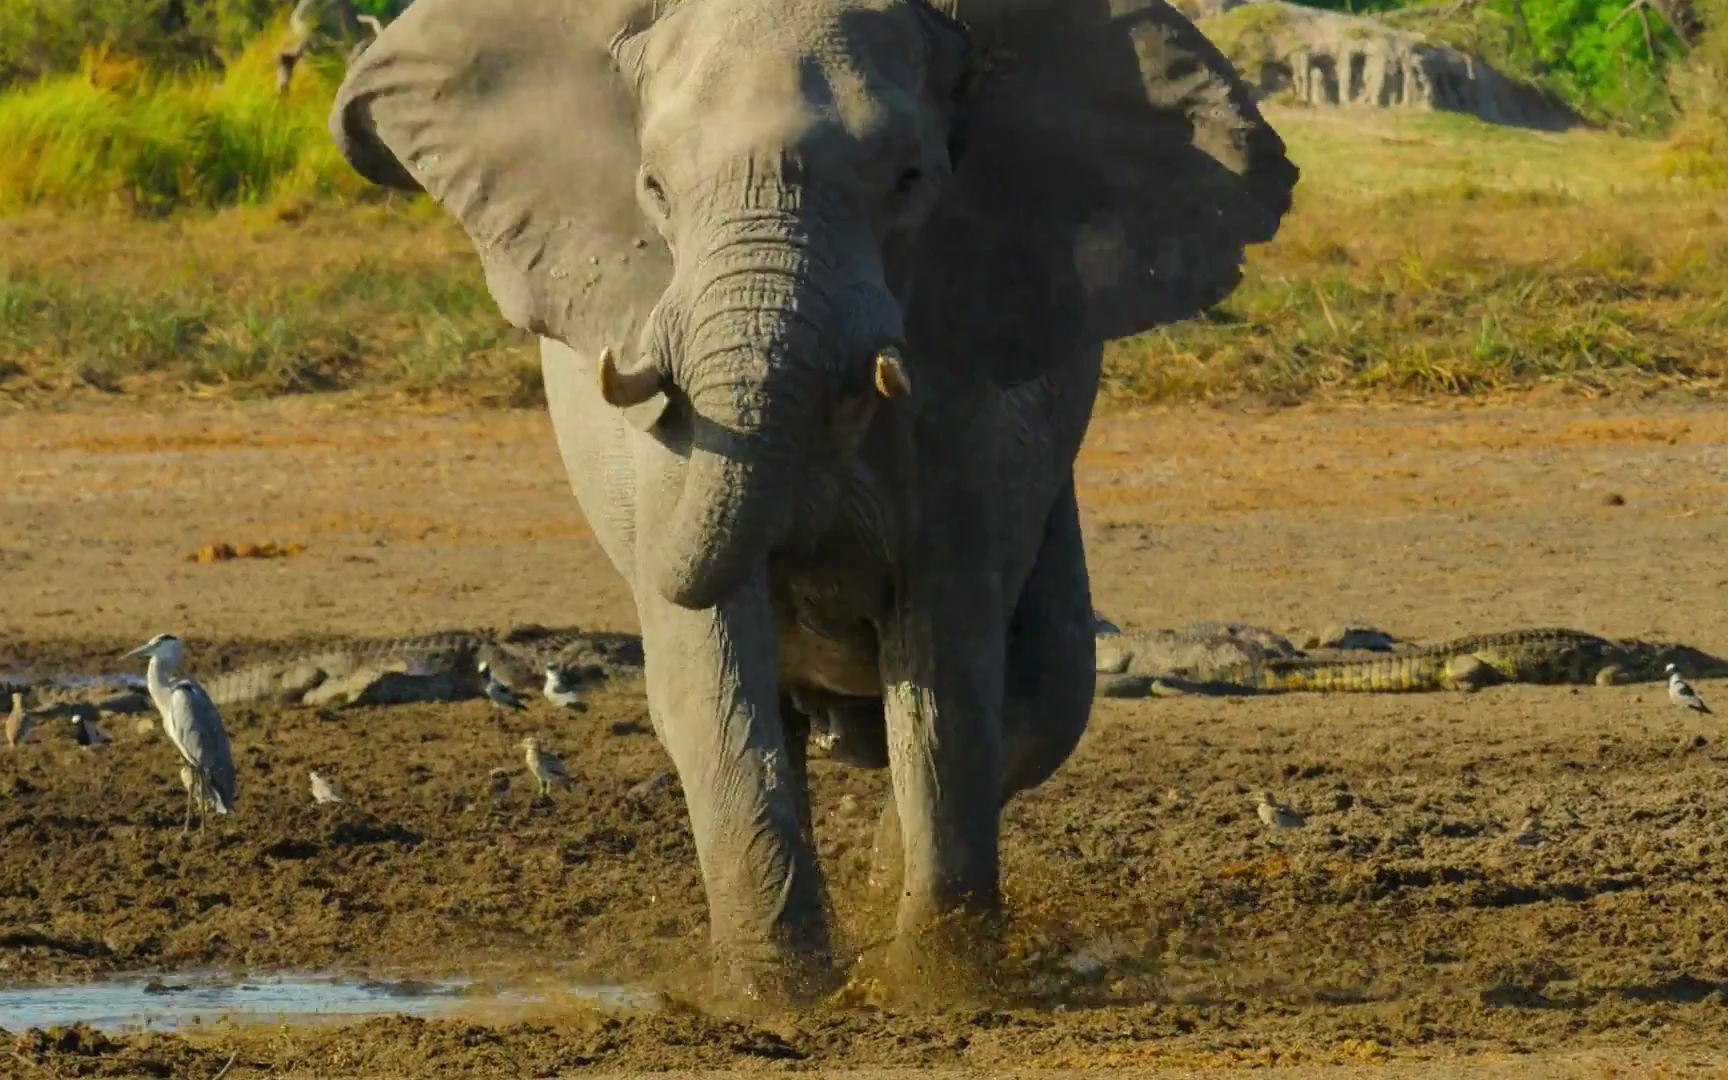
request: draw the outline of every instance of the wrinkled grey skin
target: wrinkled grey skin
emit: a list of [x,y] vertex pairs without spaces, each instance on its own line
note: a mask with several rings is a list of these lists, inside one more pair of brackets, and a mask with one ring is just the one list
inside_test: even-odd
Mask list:
[[[504,316],[541,336],[547,400],[571,483],[608,556],[633,587],[644,637],[650,712],[686,792],[721,970],[775,998],[819,991],[833,974],[824,889],[812,846],[804,760],[812,717],[840,760],[890,767],[894,794],[879,831],[877,878],[900,891],[894,962],[907,972],[989,961],[975,934],[998,906],[998,816],[1009,795],[1044,781],[1082,735],[1093,694],[1093,620],[1071,468],[1095,398],[1103,341],[1193,313],[1233,288],[1244,247],[1273,236],[1297,174],[1226,63],[1185,20],[1157,0],[961,0],[944,8],[907,0],[420,0],[361,57],[344,84],[331,127],[350,162],[374,182],[429,191],[468,229]],[[912,392],[884,401],[873,384],[876,356],[899,344]],[[600,390],[603,348],[620,358],[607,395]]]

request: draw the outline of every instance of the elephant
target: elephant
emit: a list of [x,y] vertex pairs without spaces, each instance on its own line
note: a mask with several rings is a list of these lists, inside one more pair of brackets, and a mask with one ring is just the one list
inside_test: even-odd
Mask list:
[[630,586],[643,636],[649,716],[681,782],[707,899],[712,972],[745,1002],[805,1003],[843,978],[828,888],[815,854],[807,783],[811,729],[853,767],[887,767],[892,790],[876,829],[876,881],[896,907],[887,983],[910,994],[938,973],[954,988],[990,979],[1003,919],[999,851],[1002,809],[1013,794],[1043,783],[1072,752],[1087,725],[1094,691],[1093,612],[1073,468],[1095,404],[1106,342],[1203,311],[1237,286],[1247,248],[1274,237],[1299,173],[1228,61],[1163,0],[416,0],[358,59],[339,89],[329,127],[347,161],[369,182],[429,194],[464,226],[503,318],[538,337],[547,406],[569,482],[608,559]]

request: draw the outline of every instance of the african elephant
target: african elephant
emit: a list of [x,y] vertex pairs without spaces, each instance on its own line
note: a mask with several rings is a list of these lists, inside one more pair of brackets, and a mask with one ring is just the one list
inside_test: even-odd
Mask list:
[[569,480],[608,557],[632,586],[644,640],[650,715],[682,782],[706,890],[717,965],[751,993],[792,1000],[830,984],[834,972],[826,893],[811,841],[805,766],[811,712],[828,738],[860,742],[845,759],[889,766],[893,792],[877,834],[900,897],[891,962],[902,972],[986,966],[999,892],[999,818],[1007,798],[1048,778],[1086,727],[1093,691],[1093,618],[1072,470],[1099,385],[1103,342],[1202,310],[1235,287],[1245,247],[1273,237],[1298,174],[1226,60],[1162,0],[417,0],[354,65],[330,122],[345,157],[372,182],[429,192],[466,227],[504,317],[540,337],[546,397]]

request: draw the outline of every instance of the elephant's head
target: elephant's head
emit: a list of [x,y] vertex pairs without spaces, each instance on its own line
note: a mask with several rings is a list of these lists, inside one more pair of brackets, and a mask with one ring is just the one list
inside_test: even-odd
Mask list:
[[1158,0],[417,0],[360,59],[344,83],[331,124],[346,157],[372,181],[428,191],[460,218],[482,256],[491,290],[509,321],[594,357],[604,397],[689,461],[652,537],[647,570],[657,590],[683,606],[710,606],[737,586],[773,545],[804,469],[856,446],[881,397],[905,395],[943,365],[986,364],[997,379],[1028,377],[1086,345],[1195,312],[1234,287],[1244,246],[1272,237],[1297,174],[1227,63],[1186,20]]

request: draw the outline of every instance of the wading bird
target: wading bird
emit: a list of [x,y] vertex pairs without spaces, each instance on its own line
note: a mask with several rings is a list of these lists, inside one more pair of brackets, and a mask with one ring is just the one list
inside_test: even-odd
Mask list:
[[343,801],[341,796],[328,779],[314,770],[308,773],[312,795],[315,804],[338,803]]
[[585,707],[581,701],[578,691],[569,683],[566,676],[553,665],[548,665],[545,670],[546,679],[543,689],[544,696],[555,706],[577,712],[585,711]]
[[478,666],[478,671],[485,681],[484,692],[495,708],[506,708],[525,711],[526,707],[516,693],[497,679],[490,666],[486,661],[481,661]]
[[528,736],[519,744],[524,748],[527,767],[536,780],[540,794],[549,796],[553,785],[560,783],[568,783],[570,778],[565,766],[557,757],[543,749],[539,739],[534,736]]
[[1520,831],[1512,836],[1512,843],[1519,846],[1535,846],[1541,843],[1543,838],[1540,815],[1533,810],[1520,827]]
[[24,708],[24,694],[14,691],[11,695],[11,708],[7,721],[5,730],[6,740],[9,748],[15,747],[27,740],[31,728],[32,720],[31,714]]
[[206,813],[213,808],[213,804],[203,789],[202,785],[197,784],[195,771],[189,765],[182,763],[179,769],[179,777],[183,787],[187,791],[189,799],[193,800],[196,804],[200,813]]
[[108,743],[110,739],[107,735],[98,729],[93,719],[81,711],[75,713],[71,718],[76,741],[81,748],[88,749]]
[[1263,823],[1276,830],[1304,827],[1305,821],[1301,815],[1286,805],[1279,803],[1270,791],[1261,791],[1258,796],[1257,813]]
[[1695,690],[1684,679],[1673,662],[1665,666],[1669,676],[1669,696],[1672,702],[1707,715],[1714,715]]
[[183,656],[180,640],[172,634],[159,634],[143,645],[125,654],[125,658],[149,656],[146,678],[149,694],[163,720],[163,729],[193,774],[188,785],[187,809],[183,832],[189,831],[195,807],[199,812],[200,829],[203,825],[206,807],[226,816],[235,806],[236,780],[228,736],[214,702],[196,681],[175,675]]

